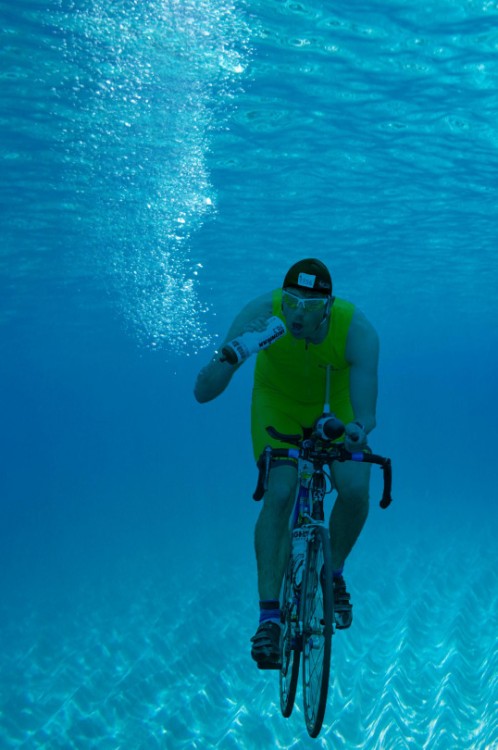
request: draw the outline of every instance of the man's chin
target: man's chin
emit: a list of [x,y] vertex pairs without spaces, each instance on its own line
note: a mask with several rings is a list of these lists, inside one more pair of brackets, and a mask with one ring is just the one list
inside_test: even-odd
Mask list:
[[304,329],[303,325],[295,323],[293,323],[290,327],[291,333],[297,338],[302,338],[304,335]]

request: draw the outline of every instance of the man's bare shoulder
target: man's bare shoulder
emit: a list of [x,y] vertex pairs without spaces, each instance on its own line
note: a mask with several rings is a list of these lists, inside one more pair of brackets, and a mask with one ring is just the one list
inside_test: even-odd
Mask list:
[[348,334],[346,356],[349,362],[353,363],[357,362],[365,357],[369,358],[378,356],[379,342],[379,338],[375,328],[362,311],[356,308],[352,319]]
[[355,310],[351,322],[350,331],[359,335],[363,335],[369,337],[373,336],[377,337],[377,333],[373,325],[359,308],[355,308]]
[[271,312],[273,308],[273,291],[268,291],[251,300],[242,308],[241,312],[247,311],[264,312],[268,310]]
[[256,323],[261,319],[261,325],[272,315],[273,309],[273,290],[262,294],[247,303],[239,312],[236,316],[231,326],[227,335],[227,340],[239,335],[251,324]]

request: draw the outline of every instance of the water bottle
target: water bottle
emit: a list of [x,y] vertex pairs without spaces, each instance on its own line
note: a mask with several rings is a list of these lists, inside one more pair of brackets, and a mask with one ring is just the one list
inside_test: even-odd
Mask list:
[[267,321],[265,329],[261,331],[253,331],[247,332],[232,340],[223,347],[221,361],[226,361],[233,365],[239,364],[243,362],[252,354],[267,348],[286,333],[286,328],[280,317],[274,316]]

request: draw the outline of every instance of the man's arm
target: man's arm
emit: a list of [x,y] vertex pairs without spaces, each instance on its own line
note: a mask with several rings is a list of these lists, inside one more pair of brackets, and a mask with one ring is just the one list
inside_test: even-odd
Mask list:
[[[232,365],[225,361],[220,362],[220,353],[216,351],[210,362],[200,371],[195,384],[194,393],[196,400],[202,404],[215,398],[225,390],[234,374],[242,364]],[[257,298],[244,307],[235,318],[223,342],[219,348],[219,352],[227,342],[249,331],[263,330],[266,323],[272,314],[272,291]]]
[[376,407],[378,388],[378,376],[379,342],[378,336],[374,328],[360,311],[356,310],[353,317],[349,331],[346,349],[346,357],[350,365],[350,400],[356,420],[363,425],[366,433],[371,432],[376,425]]

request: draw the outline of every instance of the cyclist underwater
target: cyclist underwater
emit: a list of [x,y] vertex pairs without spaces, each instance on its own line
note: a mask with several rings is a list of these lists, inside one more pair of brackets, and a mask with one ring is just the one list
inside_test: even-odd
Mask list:
[[[252,398],[252,435],[254,455],[257,460],[267,445],[281,448],[287,445],[269,436],[265,428],[270,424],[283,434],[303,434],[322,413],[326,384],[326,365],[331,365],[330,409],[346,426],[344,441],[347,451],[360,451],[367,446],[367,436],[376,426],[377,376],[379,348],[377,333],[362,313],[351,302],[332,296],[332,279],[326,266],[318,259],[304,259],[294,264],[287,273],[282,286],[255,299],[242,309],[232,323],[220,353],[216,352],[208,365],[199,372],[195,387],[195,397],[201,403],[214,399],[225,389],[236,371],[252,351],[257,351]],[[263,506],[256,525],[255,538],[260,606],[259,628],[252,640],[252,656],[261,668],[280,668],[280,590],[290,549],[289,518],[293,505],[297,479],[296,461],[288,458],[273,460]],[[368,515],[370,467],[362,463],[338,462],[331,467],[331,476],[338,494],[330,518],[330,531],[333,571],[335,623],[338,630],[350,627],[352,620],[352,607],[343,576],[344,564],[362,529]],[[244,347],[244,338],[250,343]]]

